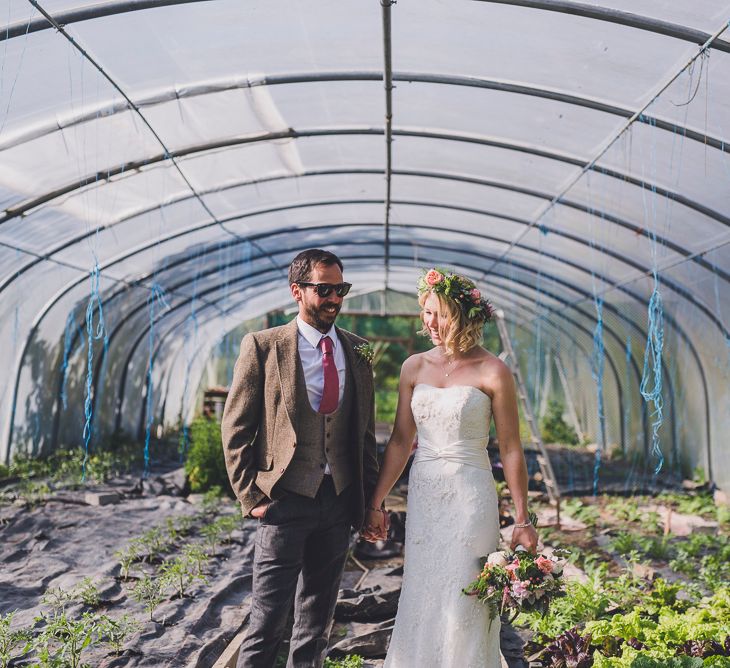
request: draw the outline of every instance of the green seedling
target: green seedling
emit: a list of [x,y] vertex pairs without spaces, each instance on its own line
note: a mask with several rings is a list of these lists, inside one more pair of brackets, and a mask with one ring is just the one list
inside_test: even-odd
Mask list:
[[193,561],[189,559],[184,555],[182,555],[165,562],[161,565],[160,569],[163,575],[163,579],[166,584],[169,583],[180,597],[185,597],[187,589],[194,580],[205,580],[205,577],[199,573]]
[[600,513],[598,509],[591,505],[585,504],[577,498],[571,498],[563,501],[562,506],[563,511],[568,515],[581,522],[591,527],[595,526],[600,517]]
[[73,619],[67,616],[65,612],[56,612],[48,616],[43,614],[35,618],[37,622],[45,622],[45,627],[37,639],[37,656],[43,668],[55,668],[61,666],[72,668],[79,668],[81,664],[81,656],[83,651],[98,641],[98,620],[96,616],[90,613],[84,613],[80,619]]
[[204,567],[207,563],[209,559],[207,552],[197,543],[192,543],[187,545],[183,549],[183,555],[190,563],[194,565],[197,574],[200,576],[204,576]]
[[136,548],[136,546],[130,543],[130,544],[126,549],[120,550],[114,553],[118,560],[120,565],[120,576],[125,580],[127,580],[129,576],[129,572],[132,566],[139,558],[139,554]]
[[51,587],[45,591],[41,599],[41,603],[50,607],[52,611],[63,611],[67,605],[73,601],[72,593],[59,587]]
[[334,660],[332,659],[326,658],[322,668],[362,668],[363,664],[363,658],[358,655],[348,655],[342,658]]
[[150,621],[154,622],[153,613],[157,606],[165,599],[164,588],[166,584],[163,579],[146,575],[138,580],[132,592],[133,599],[144,605],[144,609],[149,615]]
[[212,485],[204,494],[202,500],[201,507],[205,515],[208,516],[212,514],[217,514],[220,510],[221,505],[224,499],[224,493],[222,488],[218,485]]
[[167,517],[166,522],[167,538],[169,543],[175,543],[180,535],[180,532],[176,524],[174,519],[171,517]]
[[150,560],[158,559],[163,551],[167,548],[168,543],[162,531],[159,527],[153,527],[147,531],[138,539],[140,543],[144,548],[147,553]]
[[192,527],[194,521],[193,517],[186,515],[178,517],[175,523],[177,535],[188,535]]
[[221,534],[225,536],[224,542],[230,542],[232,534],[240,525],[240,515],[239,518],[232,515],[225,515],[218,518],[215,522]]
[[85,577],[72,591],[72,595],[76,600],[80,600],[85,605],[91,607],[98,607],[101,601],[99,592],[97,586],[90,577]]
[[104,615],[99,618],[99,633],[102,642],[111,648],[112,652],[116,655],[121,654],[123,644],[129,636],[139,631],[141,626],[140,622],[127,613],[118,618],[112,618]]
[[4,615],[0,615],[0,668],[7,668],[11,660],[20,658],[29,652],[31,647],[32,631],[29,629],[11,629],[12,620],[15,612],[10,612]]
[[208,551],[211,555],[215,553],[221,538],[221,529],[218,524],[214,522],[214,523],[203,526],[200,532],[203,537],[205,544],[209,547]]

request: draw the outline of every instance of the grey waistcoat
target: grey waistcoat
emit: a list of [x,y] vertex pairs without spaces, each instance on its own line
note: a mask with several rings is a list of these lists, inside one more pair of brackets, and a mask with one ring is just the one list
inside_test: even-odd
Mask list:
[[309,400],[302,366],[298,359],[297,363],[298,385],[300,389],[296,398],[296,452],[288,467],[276,486],[282,489],[309,497],[314,498],[324,477],[325,465],[329,464],[336,492],[338,496],[354,479],[353,467],[355,446],[351,437],[354,420],[354,397],[353,388],[354,380],[348,365],[343,397],[338,409],[333,413],[326,415],[319,414],[312,407]]

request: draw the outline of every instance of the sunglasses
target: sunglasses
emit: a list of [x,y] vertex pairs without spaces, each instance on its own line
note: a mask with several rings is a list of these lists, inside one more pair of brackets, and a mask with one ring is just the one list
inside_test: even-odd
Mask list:
[[297,284],[302,287],[314,287],[318,296],[321,298],[326,298],[334,291],[338,297],[343,297],[347,295],[352,285],[346,282],[338,284],[304,282],[298,281]]

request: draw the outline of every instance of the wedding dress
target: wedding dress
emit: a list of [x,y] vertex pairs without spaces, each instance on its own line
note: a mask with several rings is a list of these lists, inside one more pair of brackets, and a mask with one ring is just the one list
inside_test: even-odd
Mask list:
[[418,383],[414,389],[411,406],[418,432],[418,446],[409,476],[403,584],[393,633],[384,668],[499,668],[501,664],[499,645],[499,618],[490,623],[487,608],[461,591],[479,574],[479,558],[497,550],[499,539],[498,499],[486,448],[491,417],[491,398],[473,386],[452,386],[445,389]]

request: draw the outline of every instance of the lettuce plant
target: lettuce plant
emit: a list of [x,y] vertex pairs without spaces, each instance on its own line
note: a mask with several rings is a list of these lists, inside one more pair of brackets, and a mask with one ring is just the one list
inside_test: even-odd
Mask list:
[[593,661],[590,634],[581,635],[575,627],[557,636],[551,644],[547,646],[545,652],[542,656],[543,663],[550,668],[591,668]]

